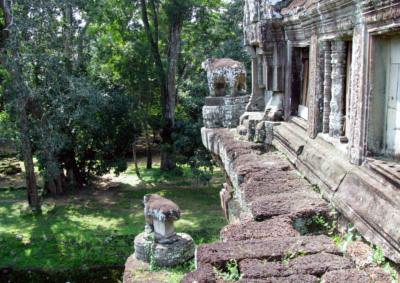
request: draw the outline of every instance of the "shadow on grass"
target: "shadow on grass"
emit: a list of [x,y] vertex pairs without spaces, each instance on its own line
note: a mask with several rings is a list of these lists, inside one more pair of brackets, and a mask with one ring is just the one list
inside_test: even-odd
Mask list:
[[[154,165],[152,169],[147,169],[143,166],[139,166],[140,173],[142,182],[151,184],[158,183],[165,183],[163,184],[173,183],[179,186],[189,186],[195,184],[198,186],[204,186],[208,185],[212,177],[218,175],[218,173],[210,171],[204,168],[196,169],[198,168],[191,168],[187,166],[176,167],[175,169],[168,171],[164,171],[160,170],[159,165]],[[136,175],[136,171],[135,171],[133,166],[130,166],[126,172],[126,174],[131,175]]]
[[[136,235],[144,230],[144,222],[142,201],[145,194],[157,193],[174,201],[180,206],[182,213],[181,220],[176,222],[177,231],[189,233],[197,244],[219,240],[219,231],[226,224],[219,206],[218,187],[186,188],[187,185],[177,184],[171,188],[173,177],[168,173],[169,184],[155,182],[164,178],[155,168],[148,173],[148,180],[157,183],[154,188],[146,188],[146,181],[134,187],[124,183],[110,191],[99,192],[95,190],[89,190],[75,200],[72,195],[68,195],[68,203],[55,199],[55,204],[48,199],[44,201],[44,213],[41,217],[30,214],[25,200],[26,196],[24,190],[0,190],[0,282],[118,282],[115,278],[121,279],[124,262],[133,251],[133,241]],[[180,177],[176,175],[174,181],[179,182]]]

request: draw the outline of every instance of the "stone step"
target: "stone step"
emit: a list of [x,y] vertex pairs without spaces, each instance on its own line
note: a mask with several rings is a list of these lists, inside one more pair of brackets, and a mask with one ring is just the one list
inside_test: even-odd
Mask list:
[[241,283],[319,283],[321,282],[319,278],[311,275],[291,275],[293,276],[283,277],[273,277],[265,279],[242,279],[236,282]]
[[335,244],[329,237],[322,235],[318,236],[305,236],[282,238],[284,237],[272,238],[268,238],[263,240],[243,241],[235,241],[220,243],[206,244],[198,246],[196,252],[196,259],[197,267],[201,267],[207,264],[211,264],[214,266],[225,266],[227,262],[234,260],[238,262],[245,259],[256,259],[272,261],[277,260],[278,261],[291,256],[300,254],[305,255],[314,254],[324,252],[340,255],[342,254],[341,252]]
[[380,268],[370,268],[372,269],[361,270],[357,269],[343,270],[338,270],[329,272],[322,276],[322,282],[327,283],[343,283],[341,282],[350,283],[390,283],[394,282],[389,274],[385,272]]
[[299,232],[293,228],[292,220],[287,217],[274,217],[274,218],[260,222],[254,221],[250,221],[227,225],[221,230],[220,234],[222,242],[233,241],[260,240],[258,239],[285,237],[296,237],[301,236]]
[[356,267],[350,260],[338,255],[323,252],[321,253],[296,257],[292,259],[288,258],[284,259],[280,262],[271,262],[263,260],[247,259],[240,262],[240,270],[244,279],[264,279],[274,277],[285,277],[302,274],[305,275],[312,275],[320,277],[327,272],[336,270],[349,269]]
[[301,218],[306,218],[317,214],[328,215],[330,210],[328,204],[316,193],[310,190],[311,191],[301,192],[286,193],[267,195],[262,197],[255,201],[251,205],[251,212],[253,216],[258,222],[275,216],[286,215],[292,219]]
[[186,274],[182,280],[181,279],[180,283],[195,283],[193,282],[200,283],[216,283],[218,279],[214,272],[214,267],[210,264],[206,264],[201,267],[199,267],[194,271]]

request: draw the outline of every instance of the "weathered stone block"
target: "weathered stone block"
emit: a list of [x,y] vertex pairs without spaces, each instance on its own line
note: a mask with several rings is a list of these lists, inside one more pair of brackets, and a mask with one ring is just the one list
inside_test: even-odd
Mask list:
[[178,264],[186,262],[194,256],[195,247],[193,239],[187,234],[182,233],[178,233],[176,241],[169,243],[161,244],[163,243],[156,243],[145,231],[136,237],[134,242],[135,250],[135,257],[140,260],[147,262],[153,261],[157,266],[164,266],[168,267],[177,265]]
[[249,97],[248,95],[242,96],[232,97],[230,96],[214,98],[215,97],[206,97],[206,106],[203,107],[203,120],[205,128],[233,128],[238,126],[240,117],[245,111],[246,104],[248,103]]

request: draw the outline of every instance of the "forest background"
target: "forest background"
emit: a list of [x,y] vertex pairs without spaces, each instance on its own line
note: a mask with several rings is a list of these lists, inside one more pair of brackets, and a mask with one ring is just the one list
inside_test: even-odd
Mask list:
[[[1,54],[0,77],[0,143],[14,145],[25,165],[28,200],[32,211],[41,214],[41,195],[46,194],[64,194],[69,191],[82,189],[89,184],[94,177],[103,175],[111,171],[118,174],[127,169],[127,161],[135,152],[137,141],[141,138],[145,140],[147,156],[147,168],[152,168],[152,153],[157,149],[161,154],[161,171],[179,170],[182,166],[187,166],[201,178],[209,179],[213,164],[210,157],[201,144],[200,129],[202,125],[201,109],[208,92],[205,72],[201,68],[201,62],[210,57],[227,57],[244,62],[249,68],[249,59],[243,48],[242,26],[243,12],[241,0],[228,1],[218,0],[82,0],[62,1],[58,0],[1,0],[0,42]],[[37,185],[34,164],[38,166],[40,175],[44,180],[43,188]],[[140,174],[138,167],[135,173]]]

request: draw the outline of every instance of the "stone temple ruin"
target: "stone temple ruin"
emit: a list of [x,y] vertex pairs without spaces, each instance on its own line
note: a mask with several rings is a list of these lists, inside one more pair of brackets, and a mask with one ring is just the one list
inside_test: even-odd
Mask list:
[[238,126],[240,114],[244,112],[249,99],[249,95],[240,95],[242,92],[246,93],[246,71],[245,66],[241,63],[231,59],[226,58],[222,59],[209,59],[203,62],[202,66],[207,72],[208,84],[210,91],[210,96],[206,98],[206,105],[203,109],[203,118],[205,126],[211,128],[225,127],[229,128]]
[[[338,217],[339,229],[353,225],[366,240],[382,249],[386,257],[395,263],[400,264],[400,91],[400,0],[245,0],[244,13],[244,41],[252,60],[251,96],[222,97],[214,106],[214,96],[207,100],[203,111],[205,127],[201,130],[203,142],[225,173],[226,183],[220,194],[221,204],[230,223],[221,232],[221,242],[198,246],[196,254],[196,271],[186,275],[182,282],[220,282],[216,269],[225,270],[228,262],[235,261],[241,276],[240,282],[372,282],[392,282],[390,276],[371,262],[372,251],[364,242],[358,241],[350,244],[345,251],[338,248],[330,237],[298,227],[314,217]],[[339,216],[332,216],[333,207]]]

